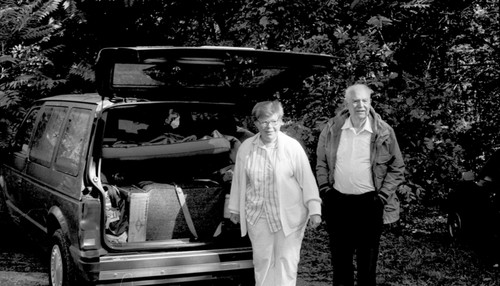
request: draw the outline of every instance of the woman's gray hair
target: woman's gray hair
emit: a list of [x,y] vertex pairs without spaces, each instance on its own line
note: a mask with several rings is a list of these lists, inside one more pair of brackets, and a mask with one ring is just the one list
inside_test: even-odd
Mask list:
[[261,117],[269,117],[275,114],[278,114],[280,120],[283,117],[284,113],[283,108],[281,102],[280,102],[276,100],[274,101],[267,101],[259,102],[253,107],[252,111],[252,115],[256,120]]

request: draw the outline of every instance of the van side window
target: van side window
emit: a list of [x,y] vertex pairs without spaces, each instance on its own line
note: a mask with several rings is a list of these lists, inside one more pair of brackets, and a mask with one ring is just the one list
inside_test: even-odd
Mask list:
[[62,127],[68,108],[66,107],[59,107],[49,106],[42,110],[43,112],[33,138],[33,142],[29,157],[31,161],[39,163],[45,166],[49,166],[57,143],[61,135]]
[[57,170],[74,176],[78,175],[79,166],[89,128],[89,121],[91,117],[91,110],[77,108],[73,108],[70,113],[64,130],[62,136],[60,145],[56,156],[55,167]]
[[37,115],[40,109],[39,107],[38,107],[31,110],[19,128],[15,138],[13,151],[22,153],[27,156],[28,152],[29,144]]

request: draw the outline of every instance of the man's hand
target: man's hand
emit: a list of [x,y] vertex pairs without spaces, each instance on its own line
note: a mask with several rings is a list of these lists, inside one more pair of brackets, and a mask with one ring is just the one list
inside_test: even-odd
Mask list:
[[328,193],[333,192],[333,188],[332,187],[328,185],[325,185],[319,189],[319,193],[321,198],[324,200],[326,198],[327,194]]
[[231,213],[230,219],[234,224],[238,224],[240,221],[240,216],[239,214]]
[[375,198],[376,201],[380,204],[383,209],[384,207],[387,203],[387,201],[380,195],[376,195]]
[[316,228],[317,227],[321,224],[322,220],[320,215],[312,215],[310,216],[310,220],[309,224],[312,228]]

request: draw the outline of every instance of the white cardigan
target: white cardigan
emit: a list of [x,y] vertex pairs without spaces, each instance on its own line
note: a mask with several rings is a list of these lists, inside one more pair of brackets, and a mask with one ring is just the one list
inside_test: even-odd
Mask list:
[[[279,207],[279,215],[285,236],[286,236],[306,226],[309,216],[314,215],[321,215],[321,201],[316,181],[306,154],[303,148],[297,140],[281,132],[278,132],[277,147],[278,147],[277,160],[275,168],[275,177],[277,184]],[[238,150],[230,194],[229,207],[230,212],[240,215],[241,236],[245,236],[247,232],[247,226],[245,210],[246,201],[247,180],[245,166],[250,152],[254,144],[258,144],[260,137],[259,133],[244,141]]]

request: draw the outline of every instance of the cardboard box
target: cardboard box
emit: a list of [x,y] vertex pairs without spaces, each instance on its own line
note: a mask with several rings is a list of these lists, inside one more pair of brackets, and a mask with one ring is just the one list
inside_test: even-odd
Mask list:
[[132,187],[127,189],[127,202],[129,210],[128,242],[141,242],[146,240],[146,234],[147,222],[149,199],[149,192],[137,187]]

